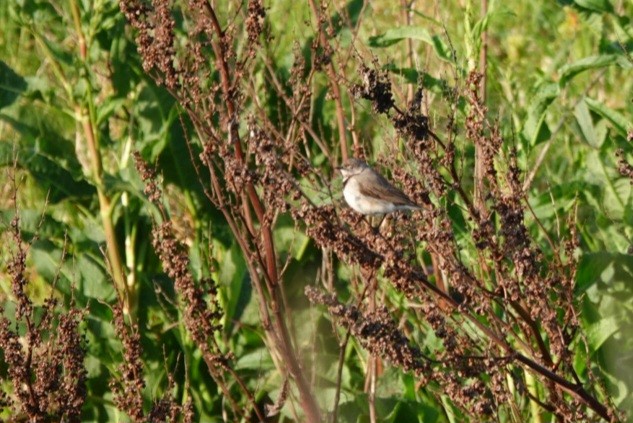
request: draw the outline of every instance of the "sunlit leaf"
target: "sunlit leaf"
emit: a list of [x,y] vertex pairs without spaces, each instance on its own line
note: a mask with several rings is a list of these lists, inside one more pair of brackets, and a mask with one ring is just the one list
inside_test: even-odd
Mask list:
[[594,351],[599,349],[607,339],[619,330],[620,324],[615,317],[609,317],[599,321],[587,329],[587,339],[591,347]]
[[369,37],[368,44],[372,47],[388,47],[397,43],[405,39],[411,39],[424,42],[432,46],[437,56],[441,59],[447,61],[452,61],[449,48],[438,36],[432,35],[424,27],[408,26],[404,26],[402,27],[392,28],[379,35]]
[[591,146],[595,148],[599,148],[602,140],[600,140],[595,130],[591,116],[588,108],[585,102],[581,100],[576,107],[574,113],[577,122],[585,139]]
[[621,55],[611,54],[609,55],[601,55],[586,57],[569,64],[565,65],[559,69],[559,76],[560,74],[559,84],[563,87],[569,83],[574,77],[581,73],[591,69],[597,69],[611,66],[617,63],[621,63]]
[[535,145],[549,138],[549,129],[545,122],[546,112],[551,103],[557,98],[560,93],[560,89],[557,84],[549,82],[544,82],[535,88],[535,93],[529,104],[528,116],[523,128],[522,133],[525,139],[529,141],[530,145]]
[[617,131],[622,135],[626,135],[628,130],[633,129],[633,120],[627,118],[621,113],[607,106],[602,102],[586,97],[585,96],[584,102],[586,103],[590,110],[609,120],[614,126]]

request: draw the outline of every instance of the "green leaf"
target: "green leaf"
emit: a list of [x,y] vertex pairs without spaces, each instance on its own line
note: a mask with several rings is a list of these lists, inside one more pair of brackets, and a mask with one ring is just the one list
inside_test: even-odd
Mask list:
[[607,67],[620,62],[620,55],[612,54],[607,55],[601,55],[586,57],[573,63],[562,66],[559,70],[560,78],[559,83],[562,88],[569,83],[569,81],[579,74],[587,70]]
[[633,256],[626,254],[621,254],[606,252],[584,254],[580,260],[576,277],[576,290],[577,294],[581,294],[597,283],[604,284],[608,284],[612,281],[631,281],[633,276]]
[[574,113],[577,122],[581,130],[582,135],[589,145],[595,148],[600,148],[601,142],[595,130],[589,109],[584,101],[580,101],[576,107]]
[[612,4],[607,0],[574,0],[575,4],[583,8],[590,10],[594,12],[603,13],[613,13],[614,10]]
[[274,236],[276,248],[279,253],[290,254],[295,260],[300,260],[308,245],[311,240],[302,231],[298,230],[294,222],[289,215],[281,215],[278,220],[274,232]]
[[41,76],[27,76],[24,78],[28,88],[22,93],[22,96],[30,100],[41,100],[46,103],[51,104],[53,100],[58,94],[48,79]]
[[242,255],[238,244],[234,243],[229,250],[223,248],[220,243],[215,243],[214,248],[217,253],[218,266],[220,270],[219,279],[220,284],[226,287],[226,302],[223,306],[226,318],[225,323],[225,331],[230,334],[233,330],[235,322],[243,322],[243,314],[252,297],[252,289],[246,268],[246,264]]
[[96,125],[99,126],[107,121],[110,117],[116,113],[116,111],[121,109],[124,104],[128,101],[126,98],[108,98],[108,100],[103,102],[98,102],[97,112],[97,116]]
[[47,48],[53,59],[56,59],[58,64],[68,66],[72,66],[76,56],[68,50],[65,46],[60,43],[54,42],[52,38],[45,37],[38,35],[39,41]]
[[545,121],[546,112],[549,106],[560,93],[560,87],[556,84],[552,82],[543,82],[538,86],[529,106],[528,113],[528,117],[524,125],[522,132],[523,137],[533,146],[548,139],[550,133]]
[[626,136],[628,130],[633,129],[633,122],[625,117],[624,115],[608,107],[603,103],[593,99],[586,97],[584,101],[591,111],[598,114],[611,122],[615,128],[621,135]]
[[368,42],[369,46],[381,48],[388,47],[397,43],[405,39],[412,39],[424,42],[430,45],[434,48],[436,55],[441,59],[449,62],[453,62],[448,46],[437,36],[432,36],[424,27],[410,26],[400,27],[390,29],[382,34],[375,36],[370,36]]
[[73,174],[56,160],[43,155],[36,145],[32,148],[26,147],[22,148],[18,147],[15,150],[11,144],[4,142],[0,142],[0,166],[12,166],[14,159],[12,158],[17,157],[17,165],[22,168],[27,170],[37,182],[41,188],[50,192],[49,198],[51,202],[56,203],[69,198],[89,197],[95,193],[94,187],[81,178],[77,180]]
[[266,348],[259,348],[255,350],[244,354],[240,356],[235,364],[235,370],[248,369],[256,369],[258,372],[261,371],[273,369],[275,367],[269,352]]
[[[178,115],[178,111],[174,104],[173,97],[165,90],[146,85],[140,92],[134,103],[132,111],[137,120],[136,125],[134,129],[133,136],[137,138],[136,147],[147,161],[154,162],[157,158],[165,149],[170,141],[170,131],[173,124],[177,121]],[[172,142],[182,144],[183,140],[179,139]],[[186,150],[182,154],[189,154]]]
[[[43,239],[63,240],[66,227],[63,223],[58,221],[48,213],[44,213],[42,210],[26,209],[19,209],[20,228],[22,239],[28,242],[36,236]],[[3,225],[12,220],[15,214],[15,209],[0,210],[0,221]]]
[[588,328],[586,333],[588,342],[594,352],[599,349],[605,341],[620,329],[620,323],[616,317],[612,316],[600,320],[596,323]]
[[362,11],[365,5],[364,0],[350,0],[347,4],[344,11],[343,16],[338,12],[334,13],[330,19],[333,29],[334,27],[335,34],[339,34],[343,28],[348,27],[354,28],[356,26]]
[[446,80],[434,77],[427,73],[419,71],[413,68],[397,67],[392,63],[385,66],[383,68],[395,74],[402,76],[408,83],[415,84],[421,83],[424,88],[437,93],[445,93],[449,86]]
[[369,45],[372,47],[387,47],[397,43],[405,39],[415,39],[432,45],[432,37],[426,29],[427,28],[411,26],[404,27],[401,27],[389,29],[385,33],[375,36],[369,37]]
[[[620,178],[608,185],[609,189],[605,189],[604,194],[603,201],[605,213],[612,218],[620,220],[624,219],[627,208],[628,199],[631,197],[632,186],[630,180],[625,178]],[[604,166],[609,166],[606,162]]]
[[481,41],[481,37],[482,33],[488,29],[490,18],[493,14],[491,12],[494,6],[490,6],[486,14],[481,19],[476,22],[472,29],[471,37],[479,42]]
[[17,99],[20,94],[26,90],[27,86],[25,79],[8,66],[5,62],[0,60],[0,109],[1,109],[10,105]]

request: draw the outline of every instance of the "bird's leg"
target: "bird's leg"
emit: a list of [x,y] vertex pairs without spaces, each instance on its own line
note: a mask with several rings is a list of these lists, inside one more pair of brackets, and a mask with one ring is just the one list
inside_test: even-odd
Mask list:
[[379,233],[379,227],[374,226],[376,216],[374,215],[366,215],[367,221],[369,225],[369,226],[374,233]]
[[373,228],[372,221],[372,216],[370,215],[363,215],[361,219],[362,220],[371,228]]
[[377,228],[378,233],[380,234],[383,223],[387,222],[387,214],[383,214],[381,218],[380,222]]

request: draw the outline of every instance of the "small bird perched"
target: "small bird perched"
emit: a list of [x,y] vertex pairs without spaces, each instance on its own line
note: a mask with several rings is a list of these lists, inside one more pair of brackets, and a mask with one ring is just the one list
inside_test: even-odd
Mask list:
[[364,215],[374,215],[385,214],[400,210],[416,210],[421,208],[417,204],[410,199],[401,191],[388,182],[385,178],[374,170],[365,162],[355,158],[350,158],[339,169],[343,177],[343,195],[348,205],[354,210]]

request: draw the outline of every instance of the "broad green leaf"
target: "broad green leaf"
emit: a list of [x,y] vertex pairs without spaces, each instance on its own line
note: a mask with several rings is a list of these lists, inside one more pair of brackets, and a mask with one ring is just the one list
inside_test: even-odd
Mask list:
[[76,295],[82,304],[84,298],[93,298],[102,301],[110,301],[114,295],[114,288],[103,266],[103,262],[100,262],[101,256],[95,256],[88,251],[80,251],[73,257],[67,256],[62,262],[62,249],[52,242],[47,240],[40,240],[33,244],[30,253],[37,272],[49,283],[56,282],[56,288],[67,295]]
[[259,371],[265,370],[269,370],[274,368],[274,364],[270,355],[270,352],[265,348],[259,348],[255,350],[248,353],[244,354],[238,358],[235,364],[235,370],[246,369],[256,369]]
[[124,104],[128,101],[126,98],[108,98],[107,101],[102,102],[98,103],[97,110],[97,117],[96,122],[97,126],[98,126],[109,120],[117,111],[121,109]]
[[27,76],[23,79],[27,82],[27,89],[22,93],[22,96],[30,100],[40,100],[48,104],[53,103],[53,99],[59,94],[49,80],[39,75]]
[[555,218],[557,213],[565,213],[572,209],[577,199],[577,194],[586,192],[588,188],[586,184],[581,181],[565,181],[548,187],[547,191],[535,190],[530,199],[531,207],[539,220]]
[[[157,87],[147,86],[142,89],[134,103],[133,112],[136,119],[136,123],[133,134],[138,140],[135,146],[142,154],[145,160],[151,163],[155,162],[157,158],[165,149],[170,142],[171,135],[170,130],[173,123],[177,121],[178,116],[178,112],[173,99],[166,90]],[[182,139],[172,141],[182,145]],[[190,165],[187,162],[182,164]],[[183,153],[186,153],[186,149],[184,149]]]
[[569,83],[569,81],[579,74],[587,70],[607,67],[619,63],[620,55],[612,54],[607,55],[601,55],[586,57],[570,64],[562,66],[559,70],[560,79],[559,83],[562,88]]
[[43,189],[50,192],[49,200],[54,203],[70,198],[87,197],[93,195],[95,191],[93,187],[83,179],[76,180],[74,175],[57,161],[46,156],[36,149],[24,148],[19,148],[15,150],[9,143],[4,142],[0,142],[0,166],[11,166],[13,163],[13,158],[17,156],[17,162],[18,166],[28,171]]
[[290,254],[295,260],[300,260],[308,245],[311,240],[304,233],[297,228],[294,222],[289,215],[281,215],[278,220],[274,232],[274,238],[277,251],[280,253]]
[[225,313],[225,330],[228,334],[232,333],[235,322],[244,322],[244,313],[252,298],[252,289],[245,262],[238,244],[234,243],[229,249],[224,249],[220,244],[216,242],[214,247],[220,271],[219,278],[220,285],[225,287],[226,298],[226,302],[223,306]]
[[[30,242],[32,238],[37,237],[41,239],[54,240],[58,241],[63,239],[67,228],[65,224],[55,219],[49,212],[44,210],[24,209],[19,210],[20,227],[22,238],[25,242]],[[14,218],[15,210],[0,210],[0,225],[7,225]]]
[[588,9],[594,12],[603,13],[613,13],[613,7],[609,0],[574,0],[574,3],[583,8]]
[[56,61],[57,64],[64,66],[72,66],[76,58],[75,54],[71,52],[63,45],[54,41],[52,37],[44,37],[39,34],[35,37],[41,42],[43,48],[44,47],[50,55],[51,59]]
[[0,109],[4,108],[12,104],[17,99],[20,94],[26,90],[27,84],[24,78],[17,73],[3,61],[0,59]]
[[337,34],[340,33],[343,28],[348,26],[352,27],[352,28],[356,26],[362,11],[365,5],[364,0],[350,0],[346,5],[343,18],[339,12],[334,13],[330,19],[336,35]]
[[590,112],[585,102],[581,100],[575,108],[574,115],[579,126],[581,130],[582,135],[589,145],[595,148],[600,148],[601,143],[597,134],[594,127]]
[[528,116],[522,131],[522,135],[531,145],[535,145],[549,138],[549,129],[545,122],[546,111],[550,105],[557,97],[560,93],[560,89],[557,84],[550,82],[543,82],[537,87],[529,106]]
[[622,254],[607,252],[599,252],[595,253],[584,254],[581,258],[576,277],[576,293],[579,294],[585,292],[596,283],[609,284],[611,280],[628,281],[633,280],[633,256],[626,254]]
[[437,93],[445,93],[449,86],[446,80],[433,77],[429,73],[423,72],[413,68],[403,68],[397,67],[393,64],[388,64],[383,68],[395,74],[403,77],[408,83],[415,84],[421,83],[424,88]]
[[598,322],[587,329],[587,339],[593,351],[597,351],[607,339],[619,330],[620,324],[616,317],[612,316],[598,321]]
[[633,129],[633,121],[627,118],[622,114],[608,107],[603,103],[585,96],[584,102],[586,103],[590,110],[600,115],[611,122],[615,128],[621,135],[626,136],[628,130]]
[[605,212],[612,218],[622,220],[625,216],[626,206],[631,195],[632,187],[630,180],[626,178],[619,178],[608,185],[608,189],[605,190],[603,200]]
[[[633,24],[629,18],[621,16],[612,20],[615,38],[619,40],[628,40],[633,41]],[[630,59],[633,60],[633,58]]]
[[368,44],[372,47],[388,47],[397,43],[405,39],[412,39],[424,42],[432,46],[440,59],[451,62],[452,60],[449,47],[437,36],[430,35],[426,28],[414,26],[404,26],[390,29],[379,35],[369,37]]
[[426,29],[422,27],[407,26],[390,29],[379,35],[369,37],[369,45],[373,47],[387,47],[397,43],[405,39],[415,39],[432,45],[432,37]]

